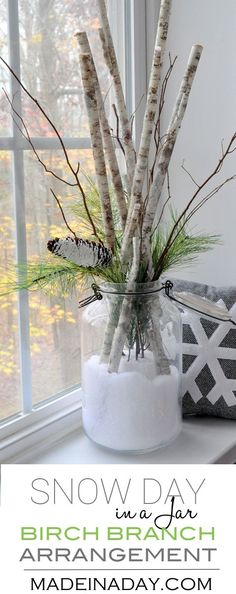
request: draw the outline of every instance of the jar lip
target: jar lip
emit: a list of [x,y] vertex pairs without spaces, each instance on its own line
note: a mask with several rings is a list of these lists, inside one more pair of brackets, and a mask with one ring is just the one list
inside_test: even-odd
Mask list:
[[114,294],[115,295],[124,296],[129,295],[143,295],[154,294],[164,290],[164,284],[159,280],[144,282],[146,283],[134,283],[134,288],[127,291],[128,283],[121,283],[105,282],[99,285],[99,289],[102,293],[110,295]]

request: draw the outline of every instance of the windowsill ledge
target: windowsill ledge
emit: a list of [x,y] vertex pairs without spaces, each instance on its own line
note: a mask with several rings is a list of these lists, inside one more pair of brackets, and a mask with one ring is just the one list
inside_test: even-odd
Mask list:
[[117,454],[96,446],[84,434],[81,427],[81,415],[78,409],[76,415],[72,415],[71,420],[70,433],[65,434],[57,432],[57,442],[52,443],[50,439],[30,450],[26,449],[19,456],[15,455],[12,459],[8,458],[7,463],[59,464],[105,464],[126,464],[130,463],[159,464],[217,464],[222,463],[231,464],[236,461],[236,422],[222,419],[190,418],[184,421],[182,432],[172,445],[145,455],[127,455]]
[[[81,426],[81,421],[82,417],[81,412],[81,403],[78,399],[76,390],[69,398],[71,402],[67,407],[63,406],[63,399],[59,402],[55,402],[53,408],[45,406],[34,414],[27,415],[12,423],[11,432],[1,439],[0,444],[0,463],[24,463],[26,458],[26,463],[34,463],[34,459],[38,456],[40,452],[49,451],[55,444],[60,443],[62,439],[74,432]],[[28,462],[27,458],[30,458]],[[15,426],[15,431],[13,432]]]

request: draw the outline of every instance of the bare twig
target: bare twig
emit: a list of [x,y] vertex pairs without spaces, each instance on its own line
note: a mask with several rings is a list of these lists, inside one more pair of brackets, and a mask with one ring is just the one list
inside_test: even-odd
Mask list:
[[225,184],[234,179],[235,179],[236,175],[232,176],[220,184],[216,187],[204,197],[200,203],[193,209],[189,212],[192,205],[200,193],[208,184],[221,170],[224,162],[228,155],[232,154],[236,150],[236,146],[233,145],[236,141],[236,133],[234,133],[229,142],[227,147],[224,151],[216,166],[213,170],[203,181],[197,188],[193,195],[180,215],[173,226],[167,241],[164,249],[160,257],[158,264],[158,269],[155,274],[155,276],[158,276],[162,268],[163,261],[168,251],[173,244],[175,240],[177,235],[175,233],[178,229],[180,223],[183,219],[184,223],[183,226],[186,224],[199,208],[219,191]]
[[61,212],[63,220],[64,220],[66,226],[70,232],[74,235],[75,239],[79,239],[78,238],[76,234],[72,229],[68,223],[68,222],[65,215],[64,211],[58,198],[52,188],[50,188],[50,190],[53,196],[56,201],[59,208]]
[[184,164],[185,161],[183,160],[181,167],[185,173],[189,176],[191,180],[194,184],[195,185],[199,188],[199,185],[193,177],[191,173],[190,171],[189,173],[189,169],[188,171]]
[[[13,120],[18,129],[21,133],[23,137],[27,140],[32,150],[38,161],[42,166],[44,168],[45,172],[51,174],[55,178],[61,182],[71,187],[76,187],[78,182],[72,183],[64,179],[59,176],[52,170],[47,167],[40,157],[33,143],[29,133],[28,129],[24,120],[14,107],[14,105],[4,88],[2,88],[6,98],[10,105],[13,113],[15,114],[22,124],[23,128],[18,124],[17,120],[13,118]],[[76,171],[78,174],[80,164],[79,163]]]
[[130,120],[130,122],[131,124],[134,119],[137,112],[138,111],[145,96],[144,94],[143,94],[140,99],[135,109],[131,115]]
[[170,201],[171,200],[170,181],[169,171],[167,171],[167,189],[168,195],[161,209],[161,210],[158,221],[157,222],[155,225],[155,228],[153,229],[152,236],[153,234],[159,226],[164,214],[165,209],[167,205]]
[[232,175],[232,176],[223,181],[222,183],[217,186],[206,195],[190,212],[185,219],[187,223],[198,210],[216,194],[227,184],[235,179],[236,179],[236,175]]
[[67,164],[69,169],[75,178],[77,186],[81,194],[85,210],[93,232],[93,235],[97,238],[100,243],[103,243],[98,234],[91,215],[87,203],[86,196],[78,176],[78,166],[76,170],[72,167],[65,145],[61,136],[58,130],[46,112],[38,101],[28,90],[23,84],[19,78],[14,71],[6,61],[0,56],[0,59],[7,68],[12,75],[26,94],[33,102],[37,107],[42,114],[53,130],[58,139],[62,149]]
[[120,137],[120,132],[119,127],[120,125],[119,118],[116,106],[115,104],[112,104],[112,107],[115,115],[116,121],[116,133],[115,138],[116,138],[119,145],[125,157],[125,151],[122,143]]
[[132,114],[130,118],[131,135],[133,136],[133,130],[135,119],[136,114],[141,104],[144,97],[144,95],[143,94],[139,102],[138,103],[136,108]]
[[169,55],[169,67],[163,80],[161,90],[158,111],[158,115],[157,120],[155,124],[154,136],[155,150],[155,154],[152,166],[150,172],[149,181],[148,185],[149,189],[153,181],[154,173],[156,164],[160,149],[165,138],[165,134],[162,138],[161,135],[161,117],[165,103],[165,100],[168,83],[170,78],[177,59],[177,55],[172,62],[170,53]]

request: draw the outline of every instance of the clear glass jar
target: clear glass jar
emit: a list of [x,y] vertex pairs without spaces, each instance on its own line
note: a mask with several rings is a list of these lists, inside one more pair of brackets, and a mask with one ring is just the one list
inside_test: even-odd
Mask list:
[[90,304],[85,308],[82,321],[82,380],[83,402],[83,426],[87,435],[91,440],[104,447],[121,452],[143,453],[154,450],[171,442],[181,431],[181,417],[180,385],[182,358],[181,354],[182,332],[181,316],[178,309],[163,291],[157,292],[160,287],[159,281],[150,283],[136,284],[132,294],[127,294],[127,285],[111,284],[102,284],[101,289],[103,299]]

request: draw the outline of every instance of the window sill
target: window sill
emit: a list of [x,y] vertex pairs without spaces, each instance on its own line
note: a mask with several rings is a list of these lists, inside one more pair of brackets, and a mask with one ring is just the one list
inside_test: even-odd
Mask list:
[[10,419],[4,424],[0,430],[0,463],[9,463],[22,462],[25,455],[31,456],[33,461],[35,455],[37,455],[41,449],[50,448],[61,439],[73,431],[81,425],[81,401],[80,388],[70,393],[45,404],[28,414]]
[[[236,429],[235,421],[220,419],[208,419],[192,418],[184,421],[182,432],[175,442],[169,446],[145,455],[124,455],[107,451],[94,445],[84,434],[81,427],[81,413],[79,409],[69,413],[64,431],[60,429],[60,422],[54,429],[54,438],[50,438],[51,425],[49,425],[47,441],[29,450],[28,447],[23,451],[11,459],[6,459],[7,463],[62,464],[129,464],[209,464],[233,464],[236,460]],[[68,436],[68,427],[70,427],[70,433]],[[57,432],[57,440],[55,437]]]

